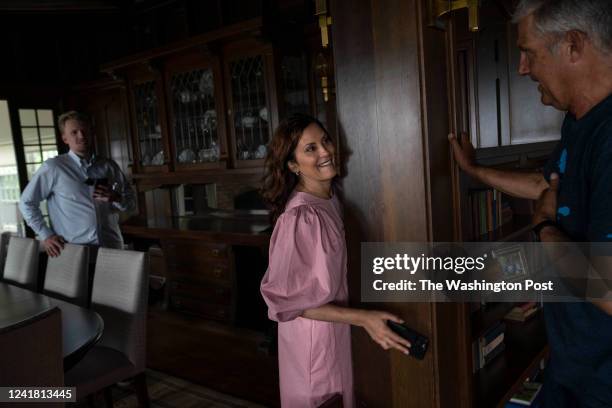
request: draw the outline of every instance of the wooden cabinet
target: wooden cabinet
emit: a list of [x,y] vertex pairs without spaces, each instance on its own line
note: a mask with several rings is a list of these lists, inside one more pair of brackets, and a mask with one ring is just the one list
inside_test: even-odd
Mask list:
[[528,76],[518,75],[518,66],[520,55],[517,45],[517,26],[510,22],[509,12],[503,11],[512,9],[508,1],[482,3],[480,7],[480,28],[478,32],[468,32],[468,19],[466,10],[460,10],[452,14],[453,23],[452,27],[455,46],[455,55],[454,64],[457,68],[456,78],[458,88],[459,130],[469,132],[474,146],[481,148],[515,145],[558,140],[560,136],[559,130],[565,114],[541,103],[537,84]]
[[306,45],[282,49],[274,46],[274,40],[265,36],[260,18],[208,33],[159,49],[106,64],[102,70],[125,80],[129,96],[134,168],[137,184],[142,184],[143,179],[153,180],[163,174],[165,184],[184,184],[186,171],[192,175],[207,171],[231,173],[240,169],[241,174],[249,173],[260,177],[268,142],[281,117],[288,113],[300,112],[325,117],[326,104],[320,104],[313,74],[315,56],[319,51],[314,42],[296,41]]
[[166,260],[167,288],[168,304],[170,309],[178,312],[190,314],[222,322],[233,323],[235,315],[236,293],[235,264],[231,247],[223,244],[206,243],[192,240],[162,240],[161,244]]

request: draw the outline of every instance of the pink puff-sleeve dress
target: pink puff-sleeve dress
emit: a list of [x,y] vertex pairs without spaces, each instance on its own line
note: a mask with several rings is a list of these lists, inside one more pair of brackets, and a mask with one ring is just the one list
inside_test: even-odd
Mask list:
[[340,204],[336,196],[327,200],[302,192],[294,192],[287,203],[284,213],[278,219],[270,242],[269,266],[261,284],[261,292],[268,306],[269,318],[278,322],[278,348],[281,404],[283,408],[315,408],[338,392],[342,395],[344,408],[354,407],[350,335],[350,328],[348,324],[319,321],[300,317],[304,311],[330,303],[345,305],[348,299],[346,276],[346,248]]

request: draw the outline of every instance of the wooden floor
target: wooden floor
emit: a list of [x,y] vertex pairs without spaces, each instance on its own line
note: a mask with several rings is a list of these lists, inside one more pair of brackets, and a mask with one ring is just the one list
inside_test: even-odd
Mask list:
[[241,330],[231,329],[228,326],[170,312],[150,310],[147,331],[147,367],[202,385],[211,389],[271,407],[279,407],[277,358],[262,351],[261,344],[267,340],[263,334],[245,329]]
[[[266,408],[266,406],[230,396],[157,371],[147,370],[146,374],[151,408],[195,408],[199,407],[216,408]],[[111,387],[114,408],[137,408],[139,403],[131,385],[127,385]],[[107,408],[101,392],[94,397],[94,408]],[[86,400],[73,404],[67,404],[68,407],[79,408],[91,408]]]

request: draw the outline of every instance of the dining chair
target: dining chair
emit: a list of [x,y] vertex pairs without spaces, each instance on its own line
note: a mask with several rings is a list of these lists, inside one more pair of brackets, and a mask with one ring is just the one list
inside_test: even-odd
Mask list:
[[6,258],[6,256],[8,248],[8,244],[11,236],[11,232],[6,232],[5,230],[0,236],[0,273],[4,270],[4,266]]
[[4,268],[3,280],[35,291],[37,284],[39,253],[39,242],[33,239],[10,236]]
[[71,244],[66,244],[58,257],[49,257],[47,263],[43,288],[45,294],[63,299],[85,307],[88,301],[89,261],[89,249],[87,246]]
[[[60,309],[54,308],[43,314],[34,317],[30,320],[0,329],[0,382],[3,387],[22,387],[35,386],[60,387],[64,385],[61,313]],[[21,403],[13,405],[21,407],[38,407],[41,403]],[[44,406],[57,407],[63,407],[64,403],[48,403]]]
[[112,406],[109,386],[133,378],[140,407],[149,407],[149,401],[145,375],[146,337],[146,319],[148,290],[145,252],[100,248],[97,255],[92,293],[92,308],[104,319],[104,331],[99,343],[90,350],[81,361],[66,373],[65,381],[68,386],[76,386],[78,400],[104,390],[107,404]]

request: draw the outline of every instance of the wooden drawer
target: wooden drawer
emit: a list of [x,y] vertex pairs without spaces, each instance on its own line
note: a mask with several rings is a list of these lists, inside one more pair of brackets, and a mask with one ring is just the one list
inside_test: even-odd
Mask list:
[[162,246],[169,263],[182,264],[189,264],[194,262],[199,263],[229,263],[231,252],[231,247],[224,244],[218,244],[206,243],[190,240],[178,241],[173,240],[169,241],[162,241]]
[[199,284],[192,281],[174,280],[169,283],[168,289],[170,296],[175,296],[188,298],[201,301],[220,305],[231,306],[232,302],[232,290],[227,287],[211,284],[205,285]]
[[174,280],[189,280],[202,283],[209,282],[214,282],[228,286],[233,284],[234,280],[233,274],[233,270],[230,265],[214,264],[199,264],[194,263],[190,264],[168,264],[168,275]]
[[232,318],[231,313],[231,307],[224,305],[205,302],[187,297],[174,295],[170,297],[170,306],[173,310],[186,313],[197,315],[208,319],[226,322],[230,322]]

